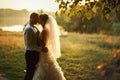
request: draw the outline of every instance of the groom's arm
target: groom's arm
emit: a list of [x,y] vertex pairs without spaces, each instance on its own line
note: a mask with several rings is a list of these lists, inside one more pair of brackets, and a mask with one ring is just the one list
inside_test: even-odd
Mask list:
[[43,47],[38,46],[37,41],[37,36],[35,32],[34,32],[30,27],[26,33],[27,40],[27,44],[29,48],[36,51],[41,52],[42,48]]

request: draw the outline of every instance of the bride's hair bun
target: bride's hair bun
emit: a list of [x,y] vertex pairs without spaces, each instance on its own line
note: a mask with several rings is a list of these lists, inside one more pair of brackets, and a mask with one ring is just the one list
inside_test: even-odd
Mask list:
[[46,23],[48,19],[48,15],[46,14],[41,14],[39,17],[40,19]]

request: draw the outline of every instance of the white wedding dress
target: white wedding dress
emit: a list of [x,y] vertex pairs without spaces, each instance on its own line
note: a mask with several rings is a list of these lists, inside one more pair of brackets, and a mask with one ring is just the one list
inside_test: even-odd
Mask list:
[[41,59],[37,66],[37,69],[34,76],[33,80],[66,80],[64,76],[62,70],[61,72],[61,68],[58,63],[51,54],[50,56],[49,54],[50,52],[46,53],[42,53],[41,55]]
[[[44,29],[45,33],[46,32],[48,33],[44,35],[44,38],[46,39],[44,39],[46,43],[47,48],[48,46],[49,51],[47,53],[43,52],[40,53],[40,61],[38,63],[37,68],[34,75],[33,80],[66,80],[60,66],[57,61],[57,58],[60,57],[60,51],[59,40],[59,36],[58,31],[56,34],[57,29],[55,27],[56,27],[54,19],[52,17],[51,19],[50,17],[50,21],[48,21],[49,25],[47,26],[51,27],[51,25],[53,29],[53,27],[56,29],[53,31],[49,28]],[[54,23],[54,25],[50,23],[52,22],[50,22],[51,20],[52,19],[52,20]],[[57,34],[58,36],[55,35]]]

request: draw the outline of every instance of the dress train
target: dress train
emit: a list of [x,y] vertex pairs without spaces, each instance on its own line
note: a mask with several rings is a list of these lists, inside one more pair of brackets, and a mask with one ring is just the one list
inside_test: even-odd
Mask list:
[[50,52],[46,53],[42,52],[40,58],[40,60],[37,66],[37,68],[34,75],[33,80],[66,80],[60,66],[56,60],[51,54],[50,56]]

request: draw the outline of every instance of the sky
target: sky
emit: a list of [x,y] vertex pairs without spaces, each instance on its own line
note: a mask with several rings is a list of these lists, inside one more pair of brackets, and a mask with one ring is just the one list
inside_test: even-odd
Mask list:
[[42,10],[40,9],[47,11],[53,11],[51,12],[55,11],[54,12],[58,10],[58,3],[55,2],[55,0],[0,0],[0,8],[8,8],[20,10],[22,9],[33,10]]

